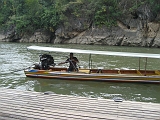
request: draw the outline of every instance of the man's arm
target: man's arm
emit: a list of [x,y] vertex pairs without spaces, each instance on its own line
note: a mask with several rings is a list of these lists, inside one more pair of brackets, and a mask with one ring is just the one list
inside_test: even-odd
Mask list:
[[59,65],[64,64],[69,62],[69,59],[68,59],[64,62],[62,62],[57,65]]

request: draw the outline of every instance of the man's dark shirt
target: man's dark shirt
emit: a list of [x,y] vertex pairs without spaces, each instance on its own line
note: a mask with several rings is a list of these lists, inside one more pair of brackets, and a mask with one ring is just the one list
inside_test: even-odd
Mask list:
[[76,62],[74,62],[79,60],[75,57],[71,58],[75,60],[73,61],[69,58],[65,61],[68,63],[69,61],[69,67],[68,71],[74,71],[77,67]]

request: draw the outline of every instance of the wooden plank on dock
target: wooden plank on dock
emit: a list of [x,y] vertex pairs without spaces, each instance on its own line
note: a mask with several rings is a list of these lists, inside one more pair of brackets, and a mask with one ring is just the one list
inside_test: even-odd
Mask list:
[[23,91],[12,89],[6,89],[0,88],[0,120],[53,120],[57,119],[62,120],[113,120],[129,120],[127,119],[134,120],[160,120],[160,104],[156,103],[132,102],[130,101],[117,102],[114,102],[114,100],[104,99],[95,98],[77,97],[69,95],[47,94],[46,94],[39,92]]

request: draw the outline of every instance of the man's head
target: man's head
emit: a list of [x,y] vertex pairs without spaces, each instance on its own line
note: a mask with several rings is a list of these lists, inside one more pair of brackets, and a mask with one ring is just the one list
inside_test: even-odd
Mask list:
[[73,57],[73,53],[70,53],[70,57]]

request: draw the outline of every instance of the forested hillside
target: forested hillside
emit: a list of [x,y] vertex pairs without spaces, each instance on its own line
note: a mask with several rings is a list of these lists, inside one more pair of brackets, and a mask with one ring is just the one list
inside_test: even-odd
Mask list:
[[[98,28],[105,27],[109,29],[117,25],[117,21],[124,25],[129,29],[131,28],[130,23],[131,19],[136,19],[140,18],[141,20],[145,20],[145,22],[153,22],[151,21],[159,22],[160,20],[157,16],[159,16],[160,10],[160,0],[1,0],[0,3],[1,4],[0,9],[0,27],[1,31],[5,34],[13,34],[9,37],[13,40],[17,40],[21,39],[25,35],[32,35],[35,31],[40,30],[47,31],[51,36],[50,40],[56,35],[55,31],[59,30],[60,27],[65,29],[65,30],[77,32],[82,32],[86,30],[94,27]],[[147,7],[146,11],[140,10],[141,6]],[[77,35],[73,34],[73,37],[69,36],[68,38],[73,38]],[[63,38],[67,38],[66,36],[60,36]]]

